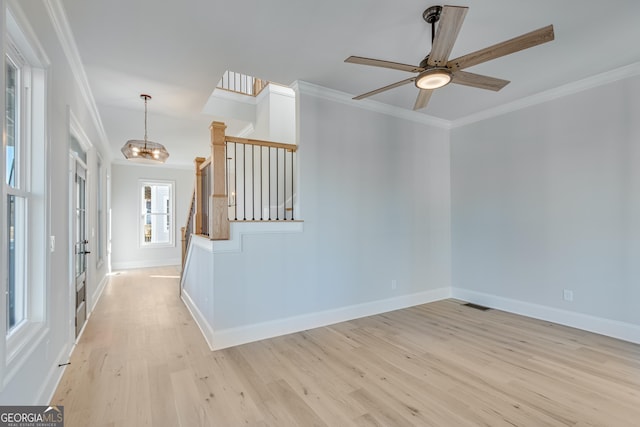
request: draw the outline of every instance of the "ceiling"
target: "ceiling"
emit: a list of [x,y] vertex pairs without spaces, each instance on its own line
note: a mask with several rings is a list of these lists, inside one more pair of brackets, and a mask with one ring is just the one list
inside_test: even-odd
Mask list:
[[[407,72],[343,63],[350,54],[416,65],[430,50],[431,29],[422,19],[422,11],[437,3],[421,0],[333,0],[313,1],[287,0],[181,0],[61,0],[83,63],[115,159],[121,159],[120,148],[127,139],[140,139],[143,135],[143,106],[139,93],[149,93],[154,97],[149,103],[149,139],[164,144],[171,154],[168,165],[190,165],[194,156],[205,154],[209,141],[208,125],[215,118],[201,113],[223,71],[231,70],[287,85],[299,80],[355,95],[410,77]],[[472,67],[466,70],[512,81],[501,92],[495,92],[451,84],[435,91],[428,106],[418,113],[450,121],[456,120],[585,78],[640,61],[640,2],[633,0],[588,1],[578,0],[467,0],[454,3],[470,7],[450,58],[460,56],[550,24],[555,27],[555,41]],[[376,101],[412,110],[417,91],[412,84],[371,97]]]

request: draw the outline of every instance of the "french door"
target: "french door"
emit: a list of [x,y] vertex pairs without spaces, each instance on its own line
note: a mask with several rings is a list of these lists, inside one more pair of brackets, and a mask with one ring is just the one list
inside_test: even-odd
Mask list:
[[87,198],[86,175],[86,167],[81,160],[76,159],[73,176],[73,207],[72,211],[73,219],[73,248],[75,283],[75,335],[78,336],[86,321],[87,313],[86,291],[87,275],[87,256],[90,252],[88,251],[87,228]]

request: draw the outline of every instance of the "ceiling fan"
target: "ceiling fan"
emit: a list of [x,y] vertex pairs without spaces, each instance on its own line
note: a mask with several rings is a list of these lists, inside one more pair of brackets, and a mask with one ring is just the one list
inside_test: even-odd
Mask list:
[[[413,110],[423,109],[428,103],[433,91],[450,83],[497,91],[507,85],[509,81],[497,78],[467,72],[462,70],[469,67],[554,40],[553,24],[466,55],[450,60],[449,57],[469,7],[449,6],[431,6],[423,12],[423,19],[432,26],[432,50],[417,66],[387,61],[356,56],[348,57],[345,62],[400,70],[419,74],[414,76],[352,98],[358,100],[413,82],[420,89]],[[440,20],[436,31],[435,24]]]

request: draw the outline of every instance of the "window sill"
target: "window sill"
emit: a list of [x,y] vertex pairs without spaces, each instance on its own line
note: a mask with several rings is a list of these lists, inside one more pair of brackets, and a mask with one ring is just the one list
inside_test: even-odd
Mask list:
[[146,243],[148,244],[140,244],[140,248],[143,249],[161,249],[170,248],[174,248],[177,246],[173,243],[160,244],[150,244]]
[[9,382],[15,373],[19,370],[21,366],[35,350],[40,344],[45,337],[47,331],[44,322],[26,322],[6,337],[6,374],[3,379],[5,384]]

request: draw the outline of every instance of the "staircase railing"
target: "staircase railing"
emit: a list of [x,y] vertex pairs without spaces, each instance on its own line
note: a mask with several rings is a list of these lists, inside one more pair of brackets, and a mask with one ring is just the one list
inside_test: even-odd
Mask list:
[[213,122],[210,127],[211,135],[211,156],[206,159],[199,157],[194,160],[195,184],[187,225],[183,229],[183,264],[185,259],[191,234],[205,235],[212,240],[228,240],[230,236],[230,222],[241,221],[294,221],[296,216],[297,190],[297,157],[297,145],[260,140],[225,136],[226,125],[221,122]]
[[296,145],[226,136],[227,157],[227,192],[230,196],[228,218],[234,221],[282,221],[295,219],[295,211]]
[[181,258],[183,268],[186,261],[187,250],[189,246],[189,243],[191,236],[194,232],[195,219],[196,203],[196,193],[195,188],[192,196],[186,223],[185,227],[181,227],[182,245],[182,260]]
[[231,71],[225,71],[221,79],[217,84],[216,88],[232,92],[253,96],[257,96],[270,82],[255,77]]

